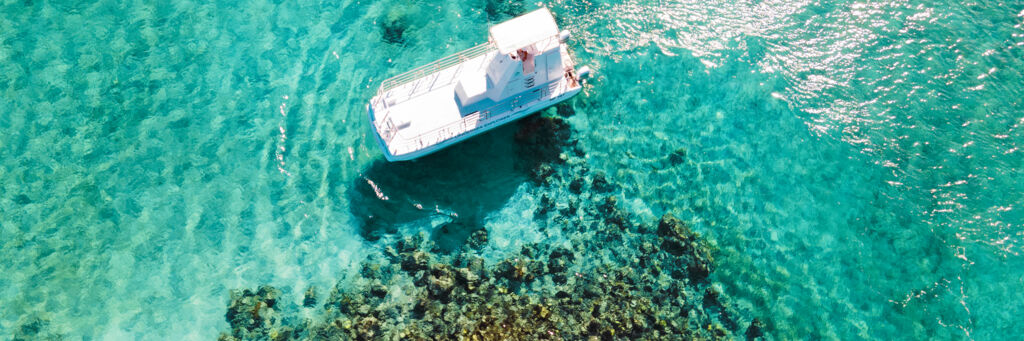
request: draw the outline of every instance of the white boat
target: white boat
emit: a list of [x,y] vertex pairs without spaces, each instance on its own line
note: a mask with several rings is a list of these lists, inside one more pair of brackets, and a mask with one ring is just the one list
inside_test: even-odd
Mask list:
[[468,49],[383,81],[376,94],[367,105],[370,123],[388,161],[411,160],[437,151],[570,98],[581,91],[582,79],[589,74],[589,68],[583,67],[578,70],[566,44],[570,32],[559,30],[550,11],[545,7],[489,28],[489,42]]

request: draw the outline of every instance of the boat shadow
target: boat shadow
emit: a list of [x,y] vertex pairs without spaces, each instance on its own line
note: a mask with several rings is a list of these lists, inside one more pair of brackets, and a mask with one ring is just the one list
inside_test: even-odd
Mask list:
[[[500,210],[524,183],[530,181],[535,169],[544,159],[557,158],[558,153],[551,151],[562,149],[569,133],[568,125],[557,118],[532,115],[514,124],[509,124],[416,160],[391,163],[382,158],[374,162],[357,177],[347,191],[350,211],[357,219],[362,237],[372,242],[386,236],[427,228],[436,245],[443,251],[449,252],[459,250],[472,233],[483,228],[485,220],[490,213]],[[549,124],[555,119],[562,124]]]

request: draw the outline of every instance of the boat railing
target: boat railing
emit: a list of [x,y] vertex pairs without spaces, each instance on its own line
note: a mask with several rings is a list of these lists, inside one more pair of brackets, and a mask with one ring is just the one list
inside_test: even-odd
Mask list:
[[387,79],[382,82],[377,92],[378,96],[390,90],[409,83],[436,72],[449,68],[465,61],[488,53],[496,48],[492,42],[488,42],[475,46],[451,55],[442,58],[430,63]]
[[[562,82],[553,82],[534,94],[522,95],[510,100],[501,102],[491,107],[466,116],[459,120],[421,134],[399,143],[391,143],[397,132],[389,118],[389,110],[385,110],[384,115],[376,118],[374,124],[394,156],[424,148],[455,137],[476,129],[495,124],[509,117],[515,112],[515,108],[530,105],[553,93],[563,92],[568,85]],[[382,95],[393,89],[415,82],[433,74],[457,65],[469,59],[475,58],[498,49],[491,41],[470,48],[393,77],[382,82],[371,106],[387,108],[387,102]],[[534,44],[561,44],[560,37],[556,35],[538,41]],[[575,57],[569,49],[570,70],[575,64]]]
[[473,130],[487,126],[502,120],[517,112],[516,107],[521,108],[535,103],[547,97],[551,94],[564,92],[565,83],[555,81],[541,88],[535,93],[518,96],[509,100],[498,103],[486,109],[480,110],[464,117],[460,120],[420,134],[406,141],[395,146],[392,151],[395,155],[400,154],[404,151],[412,151],[424,148],[458,136]]
[[560,34],[555,34],[557,35],[550,36],[546,38],[543,38],[533,43],[538,49],[543,51],[551,48],[560,46],[562,44]]

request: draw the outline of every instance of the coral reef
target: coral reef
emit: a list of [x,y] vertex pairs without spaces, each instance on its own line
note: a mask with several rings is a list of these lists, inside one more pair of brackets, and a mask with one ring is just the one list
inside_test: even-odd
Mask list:
[[[560,116],[536,116],[522,122],[516,138],[532,156],[523,156],[526,170],[542,194],[533,219],[547,229],[559,229],[569,242],[557,245],[527,244],[515,255],[487,264],[480,251],[488,245],[488,230],[483,227],[472,232],[460,248],[445,253],[427,233],[407,236],[385,246],[381,254],[367,257],[356,277],[339,281],[325,298],[318,298],[311,288],[302,303],[309,306],[322,299],[320,316],[315,321],[280,318],[273,306],[280,293],[269,287],[232,292],[227,318],[232,333],[222,335],[222,340],[249,339],[456,339],[479,340],[510,339],[569,339],[620,340],[668,338],[709,339],[762,338],[765,323],[743,317],[713,279],[715,246],[671,213],[647,222],[622,208],[621,188],[603,173],[589,171],[582,153],[571,141],[563,118],[570,110],[558,108]],[[676,151],[669,158],[685,158],[685,152]],[[554,130],[547,134],[535,134],[545,130]]]
[[281,314],[275,309],[277,301],[281,294],[279,290],[268,286],[261,286],[254,292],[248,289],[231,291],[231,301],[225,317],[231,326],[231,335],[222,335],[220,339],[225,340],[276,339],[288,339],[294,328],[282,325]]
[[[363,267],[355,286],[337,285],[323,304],[323,322],[297,326],[283,326],[273,307],[278,291],[263,286],[255,293],[249,290],[233,292],[227,316],[233,334],[221,336],[223,340],[312,338],[321,339],[510,339],[628,339],[672,337],[699,338],[733,338],[744,331],[737,328],[727,299],[716,286],[706,284],[708,274],[713,268],[708,244],[676,218],[666,214],[655,228],[637,226],[626,218],[620,223],[608,223],[595,232],[622,233],[622,228],[649,231],[621,238],[640,244],[633,262],[611,261],[584,270],[583,259],[608,258],[614,253],[600,242],[582,242],[573,248],[527,245],[518,256],[486,267],[483,258],[467,253],[446,257],[430,251],[435,246],[425,235],[409,236],[387,249],[383,258],[369,260]],[[761,337],[763,325],[756,319],[745,331],[746,337]],[[605,200],[603,209],[594,211],[624,217],[612,200]],[[656,240],[671,247],[656,247]]]

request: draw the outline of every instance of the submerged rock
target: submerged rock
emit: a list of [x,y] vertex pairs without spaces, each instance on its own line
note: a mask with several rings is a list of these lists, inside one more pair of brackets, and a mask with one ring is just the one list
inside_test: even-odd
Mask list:
[[563,247],[564,248],[557,248],[552,251],[549,256],[547,265],[549,273],[558,274],[567,270],[574,260],[575,258],[571,251]]
[[685,148],[680,148],[667,155],[667,159],[671,165],[675,166],[681,164],[685,161],[687,153]]
[[546,194],[541,196],[539,204],[537,210],[534,212],[538,215],[544,215],[551,211],[551,210],[555,209],[555,205],[553,200]]
[[575,114],[575,110],[570,102],[566,101],[567,102],[562,102],[556,105],[556,112],[559,116],[563,117],[567,117],[571,116]]
[[421,251],[413,251],[415,252],[407,253],[402,255],[401,269],[407,272],[414,273],[418,271],[425,270],[427,269],[428,260],[429,256],[425,252]]
[[403,17],[384,17],[379,20],[379,27],[381,31],[382,41],[392,44],[402,44],[405,40],[403,35],[408,28],[408,25]]
[[538,166],[531,170],[531,176],[532,180],[536,183],[545,183],[548,179],[551,176],[555,173],[554,169],[550,165],[546,164],[539,164]]
[[503,20],[506,16],[509,18],[519,16],[525,12],[523,1],[519,0],[485,0],[484,5],[484,12],[487,13],[488,20],[497,22]]
[[13,331],[14,333],[11,340],[16,341],[43,340],[63,340],[68,338],[52,331],[50,319],[38,316],[31,316],[22,316],[17,325]]
[[608,225],[623,229],[630,227],[631,225],[628,218],[628,213],[621,211],[618,207],[618,199],[614,196],[608,196],[598,208],[598,211],[602,214],[604,222]]
[[363,340],[373,340],[380,329],[380,321],[376,317],[372,316],[365,316],[358,321],[357,327],[356,331],[358,336],[357,338]]
[[570,144],[571,131],[567,122],[559,117],[554,117],[538,115],[532,115],[520,120],[519,128],[515,135],[520,164],[521,168],[528,171],[536,183],[545,183],[554,172],[552,164],[564,163],[560,156],[564,147]]
[[599,212],[605,215],[609,215],[614,214],[617,209],[618,201],[615,196],[608,196],[598,207]]
[[485,228],[480,228],[472,233],[469,237],[466,242],[466,246],[472,249],[479,249],[485,246],[488,242],[488,230]]
[[249,289],[239,290],[232,290],[230,303],[225,318],[231,327],[231,335],[222,334],[220,340],[227,340],[242,339],[244,340],[266,338],[273,336],[287,336],[293,328],[282,326],[280,314],[275,310],[280,291],[272,287],[262,286],[255,292]]
[[597,172],[593,177],[592,183],[592,187],[595,192],[600,193],[605,193],[614,190],[614,185],[609,182],[606,176],[603,172]]
[[658,223],[657,233],[662,239],[662,249],[672,255],[681,257],[685,264],[689,278],[699,282],[705,280],[713,269],[713,260],[709,246],[701,239],[699,234],[693,231],[684,223],[670,214],[665,214]]
[[748,340],[751,340],[759,338],[763,336],[763,332],[764,326],[763,322],[759,318],[754,318],[751,323],[746,330],[745,335]]
[[454,275],[449,266],[441,264],[434,264],[431,268],[427,287],[430,299],[437,299],[444,303],[450,302],[450,295],[455,286],[455,280]]
[[461,285],[467,290],[465,291],[471,292],[475,290],[479,284],[480,280],[479,276],[468,268],[459,268],[456,273],[458,282]]
[[315,288],[313,287],[309,287],[305,293],[303,301],[303,306],[306,307],[312,307],[316,305],[316,295]]
[[569,185],[569,191],[575,194],[581,194],[583,189],[584,183],[584,179],[580,178],[575,178]]
[[380,298],[382,299],[386,297],[388,293],[388,287],[384,285],[379,282],[374,282],[376,283],[371,284],[369,288],[369,292],[372,297]]

